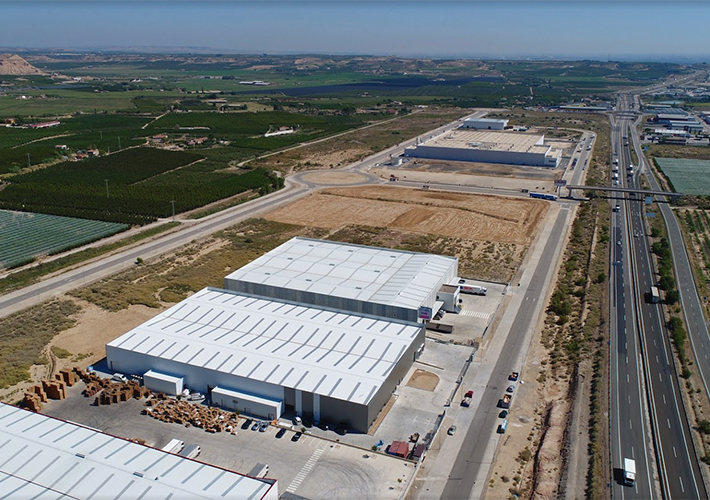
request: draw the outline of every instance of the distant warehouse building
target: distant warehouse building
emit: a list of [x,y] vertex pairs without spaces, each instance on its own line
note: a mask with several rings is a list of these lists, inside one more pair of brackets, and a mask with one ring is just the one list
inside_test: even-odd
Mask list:
[[554,168],[558,166],[561,158],[561,151],[544,144],[544,135],[503,132],[455,130],[450,133],[441,135],[423,143],[405,148],[404,155],[408,157],[458,161],[550,167]]
[[468,118],[463,120],[461,128],[466,129],[500,130],[504,130],[506,128],[509,121],[508,119],[499,119],[477,118]]
[[225,289],[343,310],[409,321],[418,321],[421,308],[431,308],[434,314],[443,304],[435,298],[442,285],[453,283],[458,274],[458,258],[297,237],[292,239],[227,276],[225,282]]
[[187,498],[199,499],[278,500],[277,480],[253,478],[109,435],[93,429],[0,403],[0,447],[2,451],[2,463],[0,467],[1,498],[24,499],[69,499],[90,500],[113,499],[117,500]]
[[172,381],[175,393],[184,386],[210,395],[213,403],[248,414],[276,420],[286,410],[321,421],[347,425],[351,429],[366,432],[424,347],[425,329],[423,324],[399,319],[391,319],[218,289],[206,288],[111,342],[105,347],[110,370],[132,374],[149,374],[151,380],[157,379],[163,388]]

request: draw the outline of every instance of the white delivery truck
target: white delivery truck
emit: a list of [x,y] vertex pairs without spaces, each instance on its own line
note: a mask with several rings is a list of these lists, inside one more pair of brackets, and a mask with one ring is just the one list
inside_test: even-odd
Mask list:
[[188,444],[179,454],[180,456],[185,457],[191,459],[197,458],[200,454],[201,450],[200,446],[196,444]]
[[269,470],[269,465],[261,463],[257,463],[247,475],[254,478],[264,478],[268,474]]
[[624,458],[624,470],[623,468],[624,476],[624,484],[628,486],[633,486],[635,482],[636,471],[635,464],[635,459]]
[[460,285],[460,292],[463,293],[478,295],[487,295],[487,288],[481,286],[473,285]]

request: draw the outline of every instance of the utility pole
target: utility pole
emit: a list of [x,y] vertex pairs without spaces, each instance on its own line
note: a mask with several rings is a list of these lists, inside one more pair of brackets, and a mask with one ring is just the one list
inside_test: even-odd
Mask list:
[[119,135],[118,140],[118,147],[120,151],[121,148],[121,140]]
[[172,221],[175,221],[175,201],[173,200],[171,200],[172,210]]
[[106,189],[107,198],[109,198],[109,192],[108,179],[105,179]]
[[28,168],[31,168],[30,155],[30,153],[27,153],[28,164]]

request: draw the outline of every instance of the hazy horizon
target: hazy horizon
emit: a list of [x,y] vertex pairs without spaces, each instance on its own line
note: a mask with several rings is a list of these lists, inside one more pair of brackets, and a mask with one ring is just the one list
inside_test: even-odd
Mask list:
[[710,16],[710,4],[698,2],[495,2],[476,1],[470,2],[336,1],[332,2],[272,1],[249,2],[215,1],[199,2],[73,2],[55,1],[0,2],[0,17],[11,21],[0,33],[0,46],[7,50],[125,51],[212,53],[290,55],[352,55],[484,59],[581,59],[656,62],[704,62],[710,60],[710,48],[705,41],[706,24]]

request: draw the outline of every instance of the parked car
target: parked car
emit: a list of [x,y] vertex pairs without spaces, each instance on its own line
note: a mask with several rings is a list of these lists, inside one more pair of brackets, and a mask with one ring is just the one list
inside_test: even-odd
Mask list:
[[252,425],[253,421],[252,419],[248,419],[242,424],[241,429],[243,430],[247,430]]
[[254,431],[258,430],[260,428],[261,424],[259,421],[257,421],[252,425],[251,430]]
[[296,442],[301,438],[302,434],[302,432],[297,432],[292,436],[291,441]]
[[264,421],[260,423],[259,431],[261,432],[265,432],[268,428],[269,427],[269,423],[265,421]]
[[451,425],[447,431],[447,434],[451,436],[453,436],[456,432],[457,428],[456,425]]
[[504,419],[508,416],[508,412],[507,410],[503,410],[499,413],[498,417]]
[[513,385],[509,385],[506,390],[506,392],[511,393],[513,393],[515,388],[515,386]]
[[275,438],[280,439],[281,439],[286,432],[286,430],[285,428],[281,428],[275,435]]

